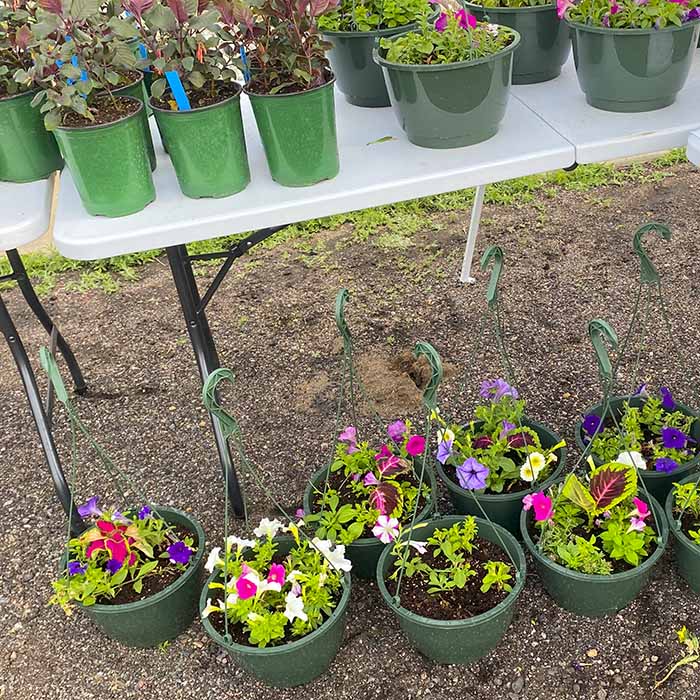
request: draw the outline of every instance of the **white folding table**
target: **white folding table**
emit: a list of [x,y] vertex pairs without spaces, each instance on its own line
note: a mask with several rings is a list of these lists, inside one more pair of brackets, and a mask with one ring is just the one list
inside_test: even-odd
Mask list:
[[[52,338],[66,361],[74,382],[76,392],[84,393],[86,386],[80,368],[70,347],[56,327],[36,295],[17,248],[32,242],[45,234],[49,226],[53,189],[53,178],[28,184],[16,184],[0,182],[0,251],[5,251],[10,264],[11,273],[0,277],[0,282],[15,281],[29,307]],[[50,422],[40,396],[35,377],[23,343],[5,302],[0,295],[0,330],[4,336],[22,379],[57,494],[66,512],[70,513],[71,497],[51,433]],[[82,520],[73,505],[73,528],[77,533],[83,529]]]
[[690,161],[697,165],[700,165],[700,130],[690,133],[687,148],[687,156]]

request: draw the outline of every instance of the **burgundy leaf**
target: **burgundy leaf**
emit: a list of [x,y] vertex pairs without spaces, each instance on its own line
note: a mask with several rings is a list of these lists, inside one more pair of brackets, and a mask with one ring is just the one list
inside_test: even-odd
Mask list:
[[62,0],[39,0],[39,4],[42,9],[54,14],[61,16],[63,11],[62,4]]
[[29,26],[25,24],[20,27],[16,32],[14,42],[16,47],[21,50],[25,50],[28,46],[32,38],[32,34]]
[[244,25],[249,31],[253,29],[254,25],[254,16],[251,8],[237,1],[229,2],[223,0],[219,0],[217,6],[224,21],[228,26],[234,26],[238,24]]
[[309,4],[310,14],[315,17],[317,17],[325,13],[329,10],[337,7],[339,3],[338,0],[310,0]]
[[410,463],[406,460],[401,458],[395,458],[392,460],[388,459],[383,462],[388,466],[380,466],[380,471],[383,476],[390,476],[409,471],[411,467]]
[[380,483],[370,496],[370,504],[375,508],[379,510],[381,514],[390,515],[395,509],[398,504],[398,491],[394,485],[386,483]]
[[154,3],[154,0],[123,0],[122,5],[128,11],[138,19],[141,19],[142,15],[153,7]]
[[601,470],[591,478],[589,490],[591,494],[596,502],[596,509],[600,510],[604,509],[623,494],[627,485],[628,470],[615,470],[608,468]]
[[488,436],[484,436],[477,438],[473,441],[472,445],[474,449],[485,449],[489,447],[493,444],[493,440]]
[[168,6],[174,14],[179,24],[183,24],[186,23],[189,17],[183,1],[181,0],[166,0]]
[[514,448],[521,448],[535,443],[532,437],[526,433],[521,433],[510,436],[508,440],[508,446]]

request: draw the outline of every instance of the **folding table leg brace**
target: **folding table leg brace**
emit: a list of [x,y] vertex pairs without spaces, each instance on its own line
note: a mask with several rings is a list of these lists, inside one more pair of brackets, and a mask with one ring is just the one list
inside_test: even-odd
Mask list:
[[[71,494],[63,472],[51,432],[50,421],[44,408],[31,365],[24,346],[2,297],[0,297],[0,329],[7,343],[22,379],[31,410],[54,484],[57,495],[66,513],[70,512]],[[49,334],[54,330],[54,325],[35,293],[19,255],[16,250],[6,252],[13,272],[8,275],[0,277],[0,281],[16,281],[29,306]],[[85,392],[86,386],[83,376],[72,351],[61,334],[56,333],[57,345],[67,363],[75,384],[75,391],[80,394]],[[82,532],[86,527],[73,504],[72,522],[74,535]]]
[[[197,255],[189,255],[185,244],[166,248],[171,271],[203,385],[211,373],[220,367],[217,350],[205,312],[208,304],[236,260],[254,246],[285,227],[285,225],[260,230],[253,233],[226,251]],[[218,418],[212,416],[212,426],[221,465],[224,473],[228,472],[229,484],[229,496],[234,514],[240,517],[244,516],[245,510],[242,494],[229,449]],[[192,268],[192,261],[224,259],[223,264],[206,292],[201,297]]]
[[475,283],[475,279],[471,276],[471,269],[482,212],[486,185],[479,185],[476,189],[472,207],[469,231],[460,277],[460,282],[472,284]]

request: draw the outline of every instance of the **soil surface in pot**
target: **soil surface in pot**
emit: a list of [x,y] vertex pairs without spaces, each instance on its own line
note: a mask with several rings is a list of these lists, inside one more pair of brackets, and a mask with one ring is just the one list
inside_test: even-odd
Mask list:
[[[437,620],[463,620],[482,614],[495,607],[508,596],[508,592],[493,587],[486,593],[480,592],[481,584],[485,571],[482,564],[489,561],[498,561],[509,562],[501,546],[479,537],[474,539],[474,549],[468,559],[469,566],[479,574],[469,578],[464,588],[432,594],[428,593],[430,586],[429,581],[417,574],[411,577],[404,575],[400,589],[401,607],[424,617]],[[426,563],[437,568],[444,566],[444,556],[433,557],[433,548],[429,546],[424,554],[416,554]],[[386,579],[387,590],[393,595],[396,593],[397,581]],[[509,584],[514,585],[515,581],[514,572],[511,572],[512,578]]]
[[[681,520],[681,530],[692,542],[692,538],[689,534],[691,530],[695,532],[696,531],[700,530],[700,519],[695,517],[692,513],[686,511],[683,516]],[[698,545],[698,546],[700,550],[700,545]]]
[[[160,592],[173,583],[188,570],[189,566],[182,571],[166,571],[158,574],[169,566],[169,558],[158,559],[159,564],[152,575],[147,576],[143,581],[143,588],[139,594],[130,586],[124,586],[114,598],[104,597],[96,601],[99,605],[120,605],[144,600]],[[173,525],[171,530],[178,539],[182,540],[186,537],[197,536],[192,532],[182,525]],[[160,548],[154,548],[154,557],[158,557],[167,550],[170,543],[167,539]],[[193,545],[193,558],[198,548]]]
[[131,99],[124,99],[118,96],[113,97],[105,96],[97,99],[92,106],[94,119],[91,120],[74,112],[68,112],[63,115],[62,122],[63,126],[71,128],[78,128],[109,124],[131,115],[137,112],[139,108],[139,104]]
[[[219,83],[215,83],[213,91],[210,86],[199,89],[194,89],[188,88],[187,95],[191,108],[195,109],[210,106],[216,104],[236,95],[240,89],[237,83],[230,82],[223,82]],[[160,99],[152,98],[152,104],[161,109],[166,110],[171,110],[171,103],[175,101],[171,92],[168,89]]]
[[[246,87],[248,92],[255,95],[262,96],[301,94],[308,91],[322,87],[333,79],[333,75],[329,69],[326,69],[323,81],[310,87],[303,89],[297,84],[291,84],[283,88],[273,94],[269,91],[276,86],[272,86],[268,90],[264,83],[253,77]],[[255,58],[251,58],[251,70],[255,76],[256,72],[263,74],[265,73],[258,67],[257,72]]]

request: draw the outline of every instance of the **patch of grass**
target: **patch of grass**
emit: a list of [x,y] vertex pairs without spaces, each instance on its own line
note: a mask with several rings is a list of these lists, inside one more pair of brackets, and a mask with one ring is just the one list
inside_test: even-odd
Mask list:
[[[468,210],[473,202],[474,189],[467,189],[454,192],[293,224],[260,244],[265,248],[273,248],[292,242],[307,266],[328,267],[324,246],[312,240],[313,236],[323,230],[336,230],[345,225],[352,226],[352,233],[344,245],[369,241],[381,248],[405,248],[412,245],[411,238],[416,232],[430,228],[436,231],[440,225],[431,218],[434,213]],[[667,168],[687,161],[684,149],[677,149],[664,154],[650,163],[621,166],[606,163],[579,166],[573,171],[554,171],[544,174],[519,178],[491,185],[486,189],[485,200],[489,204],[518,205],[533,202],[537,196],[552,199],[561,190],[584,192],[603,186],[619,186],[634,182],[656,182],[673,175]],[[122,282],[136,280],[141,267],[161,257],[163,250],[152,250],[98,261],[77,261],[64,258],[56,252],[36,252],[23,255],[24,263],[40,294],[50,293],[63,273],[77,273],[77,278],[67,282],[67,288],[79,292],[96,289],[109,293],[116,291]],[[243,238],[245,233],[192,243],[188,247],[191,254],[201,254],[225,249]],[[218,260],[197,262],[196,272],[204,271],[208,266],[221,264]],[[0,260],[0,276],[10,273],[9,264],[4,256]],[[256,268],[256,261],[248,261],[239,270],[247,271]],[[544,205],[540,209],[541,219],[546,217]],[[0,284],[0,291],[9,287],[12,283]],[[289,253],[283,250],[283,259],[290,259]],[[605,198],[596,203],[605,207]],[[309,255],[313,252],[321,252],[321,256]]]

